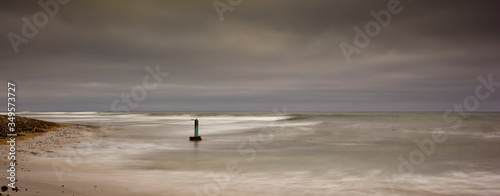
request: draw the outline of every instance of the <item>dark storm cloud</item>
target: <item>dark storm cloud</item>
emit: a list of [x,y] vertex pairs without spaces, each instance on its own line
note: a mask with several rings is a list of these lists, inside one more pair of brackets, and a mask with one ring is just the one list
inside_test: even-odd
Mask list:
[[[72,1],[60,7],[59,13],[26,44],[19,45],[19,53],[15,54],[6,35],[10,32],[21,34],[23,16],[31,18],[33,14],[41,10],[36,1],[2,1],[0,8],[1,39],[0,44],[1,77],[4,83],[8,80],[17,81],[19,88],[19,110],[108,110],[112,101],[130,92],[133,87],[142,84],[142,79],[147,73],[144,67],[160,64],[161,70],[171,73],[157,89],[148,92],[147,98],[135,110],[259,110],[270,111],[276,107],[286,106],[292,110],[443,110],[473,94],[479,75],[493,74],[496,80],[500,80],[500,73],[498,52],[500,48],[498,1],[401,1],[402,13],[392,16],[390,24],[381,31],[360,54],[352,54],[352,63],[348,63],[339,47],[342,41],[353,45],[354,27],[364,28],[365,23],[374,20],[369,11],[387,9],[388,0],[372,1],[283,0],[273,1],[245,0],[232,11],[224,14],[224,22],[220,21],[211,1]],[[500,95],[496,94],[481,104],[481,111],[499,111]],[[5,92],[6,88],[3,84],[0,92]]]

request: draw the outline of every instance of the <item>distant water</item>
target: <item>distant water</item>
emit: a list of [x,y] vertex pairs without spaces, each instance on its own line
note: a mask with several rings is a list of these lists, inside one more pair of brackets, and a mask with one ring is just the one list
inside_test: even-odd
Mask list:
[[[242,112],[238,113],[211,113],[207,112],[187,113],[155,112],[121,113],[99,112],[24,112],[19,115],[50,121],[98,125],[108,121],[101,146],[88,158],[90,163],[102,164],[110,170],[123,170],[140,173],[141,180],[152,186],[153,191],[174,195],[500,195],[500,113],[475,113],[463,119],[460,127],[454,128],[442,119],[442,113],[309,113],[291,114]],[[202,142],[189,142],[188,137],[193,135],[193,118],[199,119]],[[433,133],[437,130],[444,130],[446,140],[442,143],[432,141]],[[425,142],[420,147],[415,141]]]

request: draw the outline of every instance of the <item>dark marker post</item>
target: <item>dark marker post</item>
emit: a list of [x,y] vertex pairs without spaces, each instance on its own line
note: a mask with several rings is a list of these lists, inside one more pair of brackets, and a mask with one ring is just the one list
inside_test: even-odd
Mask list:
[[195,119],[194,122],[195,122],[194,125],[194,136],[190,137],[189,136],[190,141],[200,141],[202,140],[201,136],[198,135],[198,119]]

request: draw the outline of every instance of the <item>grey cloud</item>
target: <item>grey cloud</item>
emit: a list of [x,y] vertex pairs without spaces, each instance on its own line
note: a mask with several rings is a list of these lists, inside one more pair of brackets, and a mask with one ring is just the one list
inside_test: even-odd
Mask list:
[[[161,69],[172,74],[158,88],[148,93],[148,98],[135,110],[259,110],[270,111],[275,107],[285,106],[298,110],[404,110],[433,111],[446,109],[473,93],[479,75],[493,74],[500,81],[500,57],[496,54],[500,47],[497,1],[400,1],[404,12],[393,16],[390,25],[382,30],[361,53],[353,55],[353,62],[348,64],[338,46],[342,41],[352,44],[354,36],[353,27],[362,27],[374,18],[368,12],[386,9],[388,0],[369,1],[283,0],[274,1],[246,0],[233,11],[225,13],[225,20],[221,23],[210,1],[73,1],[61,7],[58,14],[25,45],[21,45],[19,54],[14,54],[8,39],[0,39],[0,60],[2,68],[1,81],[14,80],[19,84],[19,94],[22,110],[109,110],[109,103],[141,83],[147,66],[161,65]],[[11,32],[20,33],[23,15],[29,17],[40,9],[35,1],[3,1],[0,6],[1,35]],[[484,111],[500,111],[498,95],[493,95],[480,109]],[[1,85],[0,92],[6,92],[6,85]],[[6,110],[3,104],[0,110]]]

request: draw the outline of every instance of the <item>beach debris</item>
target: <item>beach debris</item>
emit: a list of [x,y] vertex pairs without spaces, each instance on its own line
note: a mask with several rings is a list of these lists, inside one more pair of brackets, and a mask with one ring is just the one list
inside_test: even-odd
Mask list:
[[19,190],[17,187],[16,188],[12,188],[12,190],[18,192]]

